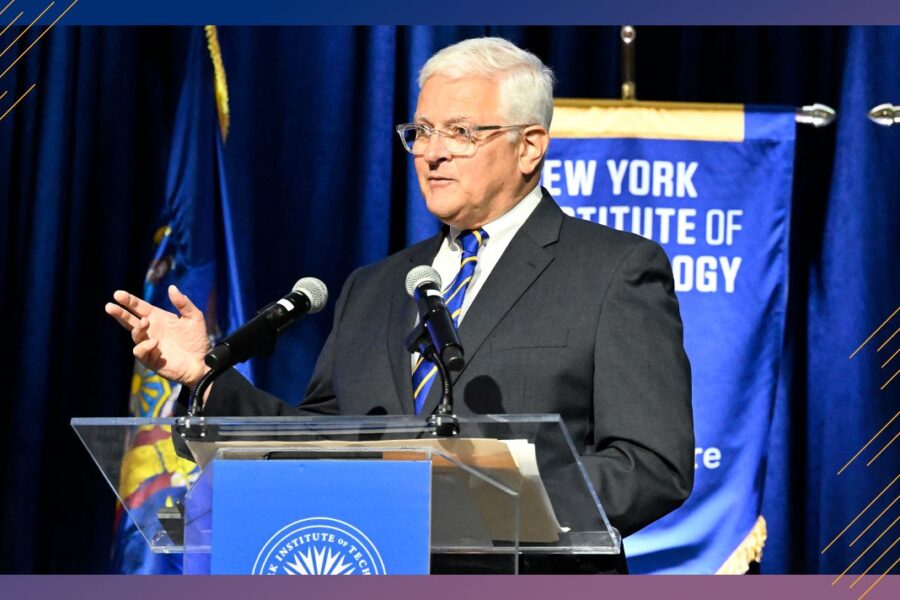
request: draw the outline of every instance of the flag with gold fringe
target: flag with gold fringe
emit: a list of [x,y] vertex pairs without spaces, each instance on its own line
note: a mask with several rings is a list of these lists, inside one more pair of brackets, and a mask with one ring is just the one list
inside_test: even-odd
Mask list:
[[[221,330],[229,330],[244,320],[237,278],[222,148],[229,126],[226,81],[215,26],[191,31],[185,72],[174,125],[166,185],[166,197],[162,212],[162,224],[155,236],[155,252],[145,278],[143,297],[153,304],[175,310],[168,300],[167,287],[176,284],[206,315],[210,333],[214,336]],[[188,483],[197,476],[196,465],[175,455],[170,427],[160,425],[139,427],[131,434],[121,470],[118,492],[124,503],[117,507],[111,570],[117,573],[181,573],[182,554],[154,554],[137,524],[155,519],[159,508],[173,506],[182,499]],[[129,410],[133,417],[171,417],[181,387],[136,363],[132,380]],[[247,376],[250,368],[241,366]]]
[[728,105],[570,100],[557,100],[551,134],[553,138],[541,180],[568,214],[640,235],[660,243],[670,259],[684,324],[685,346],[692,365],[695,432],[695,484],[692,496],[681,508],[624,541],[631,571],[641,573],[742,573],[761,556],[767,529],[761,511],[765,455],[783,345],[787,296],[789,232],[796,124],[793,109]]

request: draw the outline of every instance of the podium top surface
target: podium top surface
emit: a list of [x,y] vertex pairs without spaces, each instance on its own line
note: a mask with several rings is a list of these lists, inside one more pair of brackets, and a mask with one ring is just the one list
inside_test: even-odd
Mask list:
[[383,450],[394,441],[402,442],[402,449],[430,446],[437,440],[453,440],[439,448],[438,454],[449,451],[472,472],[480,471],[484,480],[504,481],[504,471],[475,464],[471,441],[490,440],[502,442],[515,454],[524,449],[531,457],[529,471],[542,482],[561,531],[558,542],[528,548],[523,545],[518,548],[519,552],[537,551],[555,553],[614,554],[620,551],[621,537],[608,521],[592,481],[561,417],[554,414],[498,414],[459,418],[459,435],[454,438],[440,438],[422,416],[241,417],[117,418],[74,418],[71,424],[123,506],[141,530],[155,552],[179,552],[182,548],[170,538],[158,519],[159,510],[146,510],[138,501],[146,496],[148,477],[166,481],[173,499],[183,496],[202,475],[202,470],[176,450],[171,439],[184,440],[187,447],[202,445],[209,447],[229,446],[240,449],[276,447],[281,451],[292,443],[308,452],[309,444],[320,444],[324,441]]
[[[77,429],[80,426],[118,426],[175,425],[184,422],[204,423],[208,425],[227,425],[270,426],[274,428],[308,428],[326,429],[335,425],[344,429],[356,427],[363,429],[374,428],[407,431],[418,429],[427,430],[431,428],[423,417],[407,415],[378,416],[322,416],[248,417],[244,416],[226,417],[180,417],[158,418],[118,417],[71,418],[71,425]],[[559,414],[488,414],[471,417],[458,417],[459,423],[563,423]]]

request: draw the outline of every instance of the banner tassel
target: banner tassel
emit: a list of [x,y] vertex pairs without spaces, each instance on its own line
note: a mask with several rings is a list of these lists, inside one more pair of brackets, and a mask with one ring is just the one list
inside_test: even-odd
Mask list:
[[228,92],[226,75],[221,54],[221,50],[218,39],[216,26],[208,25],[204,27],[207,40],[207,44],[214,70],[214,88],[219,122],[223,143],[226,141],[230,125],[230,117]]
[[761,562],[763,549],[767,538],[767,529],[766,522],[763,516],[759,516],[754,526],[750,532],[717,571],[716,575],[741,575],[747,573],[751,562]]

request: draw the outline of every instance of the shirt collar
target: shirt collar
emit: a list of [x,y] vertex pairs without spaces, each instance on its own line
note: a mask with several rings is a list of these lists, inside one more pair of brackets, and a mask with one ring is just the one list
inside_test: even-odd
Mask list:
[[[487,244],[492,239],[499,239],[507,235],[514,235],[536,208],[543,196],[542,188],[537,184],[526,196],[505,213],[482,227],[487,233],[489,237]],[[457,236],[464,231],[451,226],[449,230],[449,240],[452,247],[457,248]]]

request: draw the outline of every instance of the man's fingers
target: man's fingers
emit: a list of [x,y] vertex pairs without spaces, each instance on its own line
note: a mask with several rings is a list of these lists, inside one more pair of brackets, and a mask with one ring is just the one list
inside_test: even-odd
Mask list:
[[162,358],[162,354],[161,351],[157,345],[147,353],[147,359],[150,363],[155,366],[152,368],[156,371],[165,366],[165,362]]
[[133,355],[143,362],[147,361],[150,357],[152,352],[158,345],[158,340],[154,339],[147,339],[135,345],[133,349]]
[[107,303],[105,306],[105,312],[111,316],[124,328],[130,331],[139,324],[140,319],[125,309],[123,307],[113,303]]
[[122,290],[118,290],[114,292],[114,299],[120,304],[124,306],[134,314],[140,317],[148,316],[155,308],[155,307],[134,295]]
[[148,331],[150,323],[148,318],[145,317],[139,320],[138,324],[132,329],[131,333],[133,341],[136,344],[146,340],[148,336]]
[[174,285],[170,285],[168,291],[170,300],[183,317],[190,318],[200,314],[199,310],[188,297],[184,294]]

